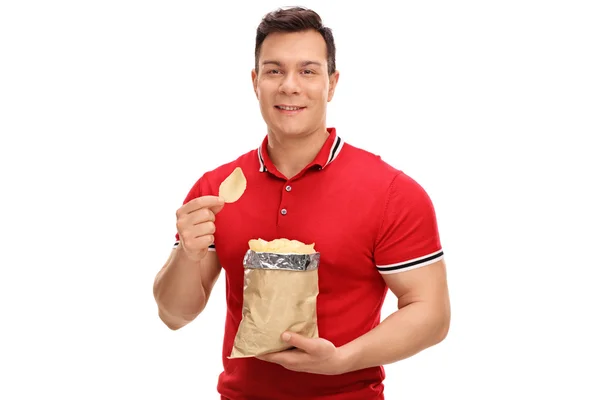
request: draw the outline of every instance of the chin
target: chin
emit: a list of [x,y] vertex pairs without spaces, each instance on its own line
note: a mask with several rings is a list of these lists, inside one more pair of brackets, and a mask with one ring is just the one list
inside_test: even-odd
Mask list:
[[284,127],[278,126],[280,127],[275,127],[275,131],[285,136],[289,136],[291,137],[304,135],[310,131],[310,128],[306,127]]

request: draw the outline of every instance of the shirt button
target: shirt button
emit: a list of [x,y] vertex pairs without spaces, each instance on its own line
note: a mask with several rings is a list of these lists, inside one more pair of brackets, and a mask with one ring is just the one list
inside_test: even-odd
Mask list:
[[286,186],[285,190],[288,192],[290,192],[292,188],[289,184],[288,186]]
[[281,212],[282,215],[286,215],[287,214],[287,210],[286,209],[282,209]]

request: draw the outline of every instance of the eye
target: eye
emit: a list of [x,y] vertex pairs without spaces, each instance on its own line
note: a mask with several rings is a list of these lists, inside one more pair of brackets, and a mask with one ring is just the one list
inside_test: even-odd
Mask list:
[[270,69],[272,70],[268,70],[267,73],[268,74],[278,74],[280,71],[276,69]]
[[302,73],[305,74],[314,74],[314,71],[310,70],[303,70]]

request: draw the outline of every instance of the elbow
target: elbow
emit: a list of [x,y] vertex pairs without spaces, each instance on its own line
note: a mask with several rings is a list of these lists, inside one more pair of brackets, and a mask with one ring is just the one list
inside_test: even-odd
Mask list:
[[434,344],[438,344],[445,340],[448,335],[450,328],[451,314],[449,306],[443,307],[443,311],[439,312],[436,317],[435,326]]
[[203,308],[199,310],[187,313],[181,312],[176,313],[167,311],[164,307],[158,306],[158,314],[161,321],[170,329],[174,331],[178,330],[187,325],[195,319],[201,312]]
[[435,339],[435,344],[438,344],[445,340],[449,332],[450,322],[450,318],[448,317],[442,320],[438,325],[438,327]]
[[169,314],[160,308],[159,309],[158,314],[160,319],[170,330],[175,331],[180,329],[188,324],[190,320],[183,318],[176,317]]
[[179,302],[165,295],[159,290],[155,292],[155,300],[158,307],[158,315],[162,322],[171,330],[177,330],[185,326],[191,322],[203,311],[206,306],[206,300],[203,295],[199,300],[188,302]]
[[162,321],[170,330],[175,331],[176,331],[188,324],[182,322],[176,323],[175,321],[171,321],[167,319],[161,318]]

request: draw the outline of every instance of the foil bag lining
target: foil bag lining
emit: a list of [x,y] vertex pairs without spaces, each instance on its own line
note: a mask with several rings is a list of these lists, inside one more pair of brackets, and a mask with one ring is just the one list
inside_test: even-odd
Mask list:
[[305,271],[310,271],[318,268],[320,257],[320,253],[304,254],[289,254],[262,252],[256,252],[252,250],[248,250],[245,255],[243,263],[245,268],[250,269],[267,269],[282,270]]

